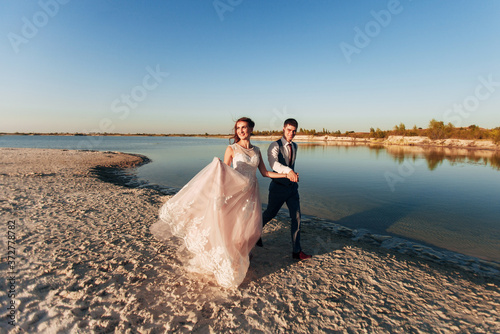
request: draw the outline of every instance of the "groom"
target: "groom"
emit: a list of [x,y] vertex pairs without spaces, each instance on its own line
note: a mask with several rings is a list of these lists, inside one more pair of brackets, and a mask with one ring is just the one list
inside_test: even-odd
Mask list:
[[[301,217],[299,196],[298,189],[298,175],[294,170],[295,161],[297,149],[297,144],[292,142],[298,127],[298,122],[294,119],[289,119],[285,120],[283,128],[283,137],[269,145],[268,152],[268,158],[270,166],[275,172],[288,174],[289,179],[272,179],[269,188],[268,205],[263,214],[263,226],[276,216],[282,205],[286,202],[290,214],[291,222],[291,231],[293,252],[292,255],[294,259],[303,260],[313,257],[302,252],[300,241],[300,221]],[[263,246],[262,241],[260,238],[256,245]]]

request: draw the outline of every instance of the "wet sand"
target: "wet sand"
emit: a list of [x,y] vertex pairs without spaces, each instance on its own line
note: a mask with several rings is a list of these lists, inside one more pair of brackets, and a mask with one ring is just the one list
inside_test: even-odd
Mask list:
[[[127,168],[143,164],[144,157],[118,153],[38,149],[2,149],[0,153],[0,206],[2,210],[2,237],[0,243],[2,251],[0,294],[0,332],[131,333],[196,332],[200,333],[231,332],[283,333],[288,332],[365,333],[500,333],[500,283],[498,279],[375,245],[366,238],[357,239],[306,221],[302,234],[303,248],[316,254],[311,261],[296,262],[291,259],[289,225],[284,215],[266,225],[263,236],[264,248],[256,248],[246,280],[238,289],[226,290],[217,286],[212,279],[187,273],[180,264],[177,253],[178,241],[165,245],[153,238],[148,227],[156,221],[159,207],[169,198],[155,189],[126,187],[110,168]],[[15,263],[7,262],[9,225],[15,233]],[[15,325],[9,324],[11,312],[8,308],[13,300]]]

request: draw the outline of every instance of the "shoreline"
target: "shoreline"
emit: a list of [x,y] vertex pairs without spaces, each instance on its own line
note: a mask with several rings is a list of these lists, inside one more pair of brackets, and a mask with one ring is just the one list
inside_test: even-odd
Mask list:
[[[325,135],[321,136],[311,135],[296,135],[294,141],[298,143],[316,143],[348,145],[412,146],[427,148],[439,148],[458,149],[477,150],[500,151],[500,142],[496,143],[491,140],[479,139],[460,139],[450,138],[433,140],[426,136],[402,136],[392,135],[385,139],[373,138],[363,138],[343,136],[335,136]],[[0,136],[10,136],[14,135],[23,136],[96,136],[117,136],[132,137],[136,136],[147,137],[189,137],[212,138],[221,138],[228,139],[233,136],[228,135],[178,134],[83,134],[44,134],[40,133],[34,134],[22,134],[2,133]],[[274,141],[282,137],[273,135],[263,136],[253,135],[252,139],[258,141]]]
[[[303,215],[302,221],[305,227],[312,227],[316,229],[326,230],[331,232],[340,237],[382,248],[395,251],[418,258],[436,263],[441,265],[448,266],[467,271],[473,274],[481,275],[498,280],[500,283],[500,262],[486,260],[473,256],[463,254],[435,246],[422,243],[415,240],[396,236],[376,234],[366,229],[352,229],[327,219],[310,215]],[[92,171],[101,181],[107,182],[126,187],[152,189],[158,191],[165,196],[175,195],[179,189],[161,186],[153,184],[137,182],[135,175],[130,175],[126,170],[109,167],[103,168],[93,168]],[[286,210],[281,208],[276,219],[283,221],[288,221],[288,214]],[[143,155],[126,153],[146,160],[145,162],[137,165],[131,168],[137,168],[152,161]]]
[[[432,140],[428,137],[422,136],[390,136],[386,139],[366,138],[345,137],[325,136],[317,136],[295,135],[294,142],[303,143],[309,142],[318,143],[332,144],[369,145],[392,146],[412,146],[428,148],[442,148],[457,149],[480,150],[496,151],[500,150],[500,143],[495,144],[492,140],[477,140],[455,139],[451,138],[447,139],[440,139]],[[281,136],[252,136],[253,140],[271,141],[279,139]]]
[[[144,162],[143,157],[115,152],[79,151],[47,149],[0,149],[2,158],[0,174],[3,218],[17,221],[16,237],[17,257],[16,278],[18,322],[14,330],[4,321],[0,323],[0,330],[41,332],[48,331],[78,332],[92,330],[100,332],[115,329],[121,332],[138,330],[145,333],[182,331],[205,332],[215,331],[310,332],[385,332],[432,331],[495,332],[500,330],[500,282],[496,279],[375,245],[369,239],[387,239],[361,231],[331,230],[323,228],[324,221],[314,221],[306,217],[303,239],[304,248],[314,250],[316,254],[312,261],[298,262],[291,260],[289,252],[289,228],[284,216],[267,224],[263,235],[264,247],[256,249],[245,282],[237,289],[225,290],[217,286],[208,278],[187,274],[176,259],[178,242],[165,246],[149,234],[149,226],[156,221],[158,209],[169,197],[145,185],[134,187],[126,177],[110,183],[98,178],[99,167],[111,168],[108,172],[136,167]],[[1,304],[10,301],[3,281],[0,291]],[[0,315],[4,320],[7,311],[2,308]],[[7,264],[4,260],[0,265],[4,270]]]

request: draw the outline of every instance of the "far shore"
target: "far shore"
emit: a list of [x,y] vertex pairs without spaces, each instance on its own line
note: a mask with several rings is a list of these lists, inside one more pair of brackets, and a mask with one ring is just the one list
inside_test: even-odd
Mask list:
[[[331,136],[317,136],[297,135],[294,139],[295,142],[300,142],[335,143],[349,145],[360,145],[364,144],[369,145],[384,145],[414,146],[437,147],[458,148],[473,149],[496,150],[500,150],[500,143],[495,143],[490,140],[484,140],[448,139],[441,139],[433,140],[425,136],[390,136],[386,139],[370,138],[343,137]],[[253,136],[252,140],[263,140],[270,141],[279,139],[281,136]]]
[[[305,143],[309,142],[316,143],[347,145],[374,145],[389,146],[391,145],[404,146],[435,147],[468,149],[481,150],[500,150],[500,142],[495,143],[494,141],[482,139],[459,139],[453,138],[433,140],[426,136],[400,136],[392,135],[387,138],[365,138],[345,136],[317,135],[295,135],[294,142]],[[84,134],[76,133],[0,133],[0,135],[46,136],[126,136],[131,137],[135,136],[158,137],[192,137],[215,138],[221,138],[228,139],[232,137],[231,135],[215,134],[126,134],[112,133],[114,134],[105,133],[101,134],[97,133]],[[252,139],[258,141],[273,141],[279,139],[280,135],[272,135],[264,136],[254,135]]]

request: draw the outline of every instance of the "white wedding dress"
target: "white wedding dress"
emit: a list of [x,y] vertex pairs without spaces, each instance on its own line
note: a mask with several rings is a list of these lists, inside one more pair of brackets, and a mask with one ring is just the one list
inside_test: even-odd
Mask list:
[[151,226],[151,232],[156,238],[166,241],[173,235],[184,239],[185,246],[189,251],[188,270],[204,274],[213,275],[220,286],[227,288],[234,288],[241,284],[246,275],[249,265],[249,254],[259,238],[262,230],[262,213],[256,171],[259,164],[260,151],[258,147],[246,149],[237,144],[230,145],[234,151],[233,165],[234,169],[228,166],[216,158],[192,179],[174,196],[161,207],[159,214],[160,220]]

